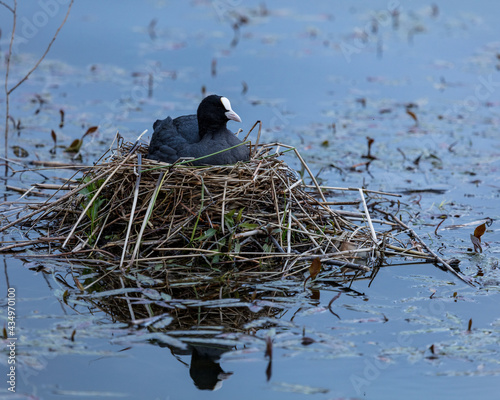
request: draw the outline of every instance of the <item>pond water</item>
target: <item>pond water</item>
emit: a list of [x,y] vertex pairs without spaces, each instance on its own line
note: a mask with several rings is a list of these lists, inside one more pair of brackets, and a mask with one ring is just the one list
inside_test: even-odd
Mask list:
[[[324,185],[366,188],[403,193],[402,201],[415,217],[415,230],[445,258],[459,258],[461,271],[477,281],[476,289],[427,263],[382,268],[371,284],[366,280],[355,281],[333,304],[334,316],[327,306],[340,289],[322,284],[314,297],[302,292],[281,301],[282,309],[251,335],[235,335],[218,326],[205,336],[218,338],[218,350],[200,340],[183,349],[161,343],[144,329],[131,328],[103,312],[91,311],[85,302],[68,307],[63,300],[67,265],[3,256],[1,324],[7,324],[7,288],[15,287],[18,368],[16,398],[1,385],[0,398],[72,399],[129,398],[165,399],[246,398],[384,399],[459,398],[496,399],[500,370],[499,255],[500,137],[500,79],[499,2],[438,0],[433,2],[369,1],[333,2],[205,0],[178,2],[160,0],[107,2],[91,0],[74,4],[66,24],[40,67],[11,96],[10,113],[23,129],[10,129],[9,157],[25,162],[36,160],[71,161],[71,155],[53,146],[52,129],[59,145],[67,146],[93,125],[100,129],[85,138],[78,162],[89,165],[108,149],[116,132],[131,141],[147,128],[146,142],[155,119],[193,113],[205,92],[226,95],[244,122],[240,125],[246,133],[257,120],[263,121],[263,141],[288,143],[297,147]],[[12,86],[35,64],[65,16],[68,0],[19,2],[18,26],[9,81]],[[0,74],[4,76],[12,14],[0,4]],[[472,253],[471,233],[488,217],[494,221],[484,234],[481,254]],[[11,175],[6,184],[25,188],[42,177],[37,172]],[[272,375],[267,379],[266,338],[273,340]],[[366,167],[367,137],[374,139],[371,152],[376,158]],[[4,201],[18,200],[19,194],[1,186]],[[5,382],[8,354],[2,350],[0,370]],[[2,240],[23,237],[18,229],[3,233]],[[0,120],[5,121],[5,99],[0,98]],[[68,178],[73,173],[64,170],[57,177]],[[305,345],[303,336],[315,340]],[[65,110],[62,128],[60,110]]]

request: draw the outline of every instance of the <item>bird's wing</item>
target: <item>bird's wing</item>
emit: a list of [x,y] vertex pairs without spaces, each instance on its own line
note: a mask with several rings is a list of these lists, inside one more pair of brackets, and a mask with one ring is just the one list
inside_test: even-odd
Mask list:
[[196,143],[200,141],[199,131],[197,117],[196,115],[187,115],[185,116],[181,116],[174,119],[173,123],[176,128],[178,133],[189,143]]
[[179,157],[176,150],[181,146],[185,145],[186,141],[178,133],[173,121],[169,116],[165,120],[157,120],[153,125],[154,130],[149,147],[147,158],[171,163],[175,162]]

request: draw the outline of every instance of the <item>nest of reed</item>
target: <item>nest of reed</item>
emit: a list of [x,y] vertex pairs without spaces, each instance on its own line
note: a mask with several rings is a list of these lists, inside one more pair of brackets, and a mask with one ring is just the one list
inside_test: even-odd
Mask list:
[[[253,146],[251,161],[229,166],[192,167],[187,161],[172,165],[145,159],[146,147],[136,144],[120,143],[106,154],[96,166],[87,168],[82,177],[59,187],[56,193],[67,190],[64,195],[52,195],[47,201],[28,208],[14,221],[4,226],[1,230],[16,225],[35,227],[45,233],[35,239],[4,246],[0,251],[5,251],[22,245],[45,251],[47,256],[90,263],[94,272],[87,277],[79,289],[108,290],[128,287],[155,288],[179,298],[188,299],[202,295],[210,299],[221,298],[221,293],[241,293],[243,287],[253,288],[256,282],[263,283],[297,275],[302,281],[308,272],[313,279],[321,268],[328,271],[329,278],[339,282],[360,277],[381,265],[386,255],[397,254],[436,261],[435,254],[409,248],[399,240],[393,240],[389,232],[402,223],[377,220],[391,229],[383,233],[375,232],[364,197],[365,191],[359,190],[365,212],[342,213],[331,208],[308,166],[295,149],[281,144]],[[279,159],[280,150],[294,151],[314,184],[307,187],[296,172]]]

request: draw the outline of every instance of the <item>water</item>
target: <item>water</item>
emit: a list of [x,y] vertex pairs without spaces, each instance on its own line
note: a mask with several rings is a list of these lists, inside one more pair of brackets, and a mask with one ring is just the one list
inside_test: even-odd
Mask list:
[[[99,125],[98,133],[84,139],[82,163],[92,163],[109,145],[117,129],[127,140],[133,140],[157,118],[192,113],[202,97],[202,88],[229,97],[247,132],[256,120],[264,122],[263,140],[295,144],[324,183],[335,186],[360,186],[391,191],[414,189],[425,191],[402,198],[418,214],[416,230],[445,258],[460,258],[462,270],[485,286],[472,290],[431,265],[397,266],[382,269],[370,287],[367,281],[354,282],[352,288],[363,295],[343,294],[332,305],[340,320],[326,309],[336,290],[322,285],[318,301],[299,294],[274,326],[257,331],[256,336],[239,336],[238,351],[225,353],[219,362],[209,363],[216,373],[224,372],[221,388],[214,393],[196,388],[202,381],[190,350],[173,352],[144,338],[144,330],[127,327],[103,313],[90,314],[84,303],[70,308],[62,300],[65,287],[54,274],[30,271],[28,267],[45,266],[53,273],[66,270],[65,266],[3,257],[5,274],[17,294],[20,369],[17,382],[18,395],[42,398],[145,398],[158,399],[286,397],[309,398],[376,398],[471,397],[486,399],[497,397],[499,323],[498,314],[498,229],[495,221],[483,237],[484,254],[471,256],[469,236],[484,217],[498,219],[500,142],[498,138],[499,113],[498,4],[443,1],[419,5],[399,3],[399,27],[393,28],[393,3],[358,1],[343,5],[322,1],[306,5],[301,2],[221,2],[76,2],[66,24],[41,67],[11,95],[11,115],[24,126],[20,133],[11,129],[10,143],[29,151],[24,161],[35,159],[69,160],[71,156],[59,149],[52,155],[51,129],[55,131],[59,145],[67,146],[90,126]],[[53,1],[20,4],[19,37],[10,82],[16,82],[42,53],[64,15],[66,5]],[[1,48],[3,56],[8,46],[9,12],[0,8]],[[272,377],[266,382],[265,337],[273,337]],[[41,178],[38,174],[18,174],[7,183],[24,188]],[[368,170],[363,166],[352,167],[365,161],[367,135],[375,139],[371,153],[377,157]],[[316,341],[310,346],[301,345],[303,333]],[[448,216],[435,236],[434,231],[440,215]],[[419,124],[405,111],[411,102]],[[235,33],[238,15],[248,19]],[[152,96],[148,96],[148,74],[153,76]],[[11,201],[19,196],[7,190],[4,198]],[[65,113],[65,125],[59,129],[61,108]],[[472,317],[472,332],[467,332],[467,324]],[[5,116],[1,97],[1,120]],[[6,238],[21,234],[13,230]],[[443,189],[437,194],[426,189]],[[73,284],[69,274],[62,277]]]

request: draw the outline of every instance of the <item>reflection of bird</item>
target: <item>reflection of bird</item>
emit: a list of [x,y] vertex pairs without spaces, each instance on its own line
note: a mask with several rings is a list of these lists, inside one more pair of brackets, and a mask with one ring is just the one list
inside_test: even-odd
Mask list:
[[183,116],[173,119],[169,117],[163,120],[158,120],[153,124],[154,131],[149,148],[147,158],[165,162],[172,163],[183,157],[189,157],[198,158],[221,151],[240,144],[240,146],[200,160],[191,162],[195,165],[220,165],[233,164],[239,161],[245,161],[249,159],[249,149],[230,131],[226,127],[227,120],[241,121],[240,117],[232,110],[229,100],[225,97],[210,95],[201,102],[197,111],[197,115],[191,115]]
[[232,372],[224,372],[217,361],[222,353],[223,353],[229,349],[221,349],[197,346],[198,347],[193,347],[190,369],[190,375],[198,389],[203,390],[210,390],[214,391],[220,389],[222,386],[222,382],[227,379],[232,375]]

